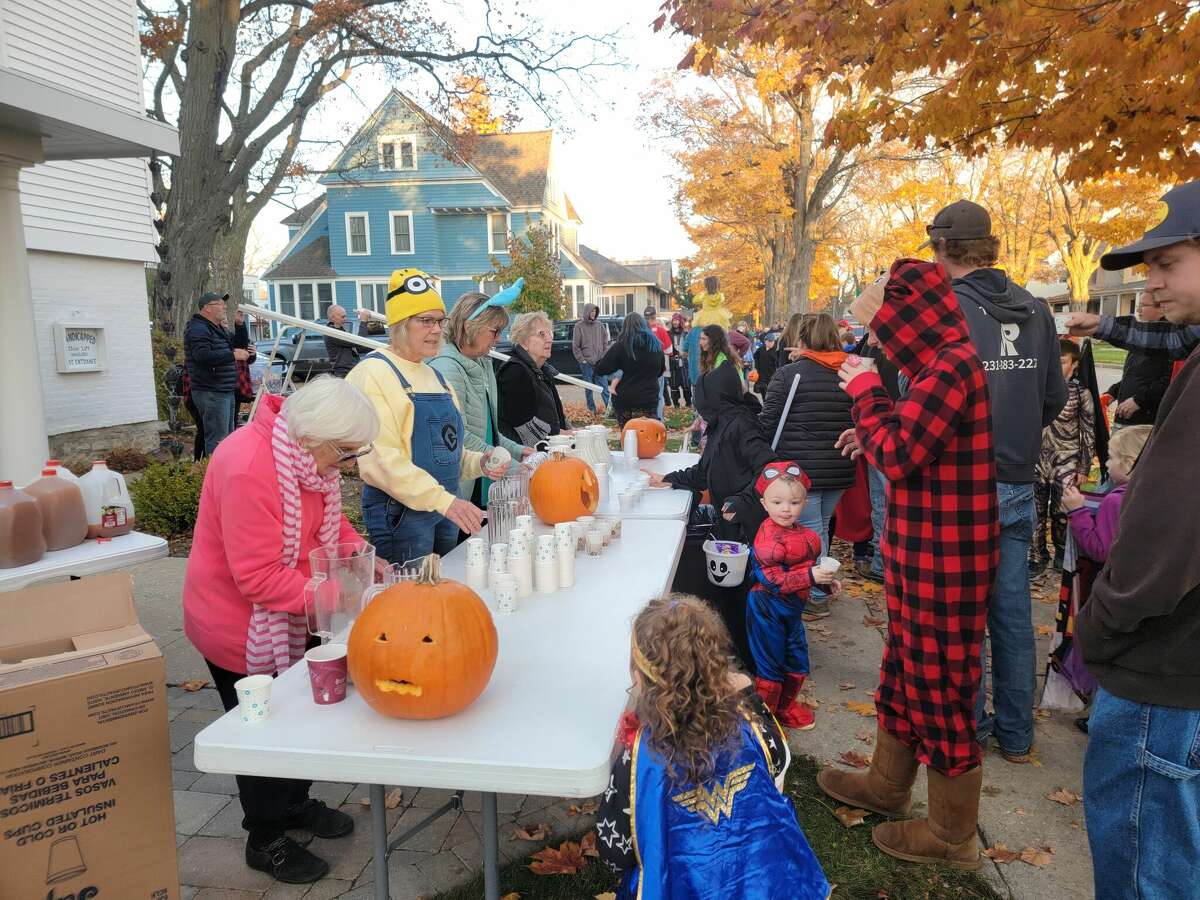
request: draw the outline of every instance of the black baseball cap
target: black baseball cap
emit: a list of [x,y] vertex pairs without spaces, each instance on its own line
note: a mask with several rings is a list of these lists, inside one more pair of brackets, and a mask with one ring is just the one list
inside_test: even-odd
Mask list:
[[202,309],[211,302],[218,301],[228,301],[230,293],[220,294],[216,292],[210,291],[201,295],[196,302],[197,309]]
[[1173,188],[1161,197],[1156,214],[1157,223],[1137,241],[1110,251],[1101,257],[1100,264],[1106,270],[1118,270],[1141,264],[1146,251],[1168,246],[1200,236],[1200,181],[1195,181]]
[[656,308],[652,306],[649,306],[645,308],[643,315],[644,318],[648,319],[657,317],[657,312]]
[[990,215],[982,206],[967,200],[960,200],[941,209],[935,216],[932,223],[925,228],[929,238],[918,250],[932,246],[937,240],[970,240],[990,237],[992,233]]

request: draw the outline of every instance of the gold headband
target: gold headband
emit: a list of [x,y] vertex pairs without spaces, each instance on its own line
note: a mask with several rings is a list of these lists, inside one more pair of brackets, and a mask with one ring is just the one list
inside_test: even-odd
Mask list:
[[645,656],[642,652],[637,643],[636,634],[631,635],[631,655],[636,666],[650,681],[660,686],[665,686],[664,682],[654,666]]

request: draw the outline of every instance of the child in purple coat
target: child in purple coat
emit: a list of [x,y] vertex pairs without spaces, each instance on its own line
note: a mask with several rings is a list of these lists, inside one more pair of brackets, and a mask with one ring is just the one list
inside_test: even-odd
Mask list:
[[1141,425],[1123,428],[1115,433],[1109,444],[1108,473],[1115,487],[1103,497],[1098,508],[1094,511],[1084,506],[1084,497],[1076,485],[1068,485],[1063,492],[1062,505],[1069,515],[1069,524],[1079,551],[1085,556],[1100,563],[1106,562],[1116,536],[1120,506],[1133,468],[1152,431],[1152,426]]

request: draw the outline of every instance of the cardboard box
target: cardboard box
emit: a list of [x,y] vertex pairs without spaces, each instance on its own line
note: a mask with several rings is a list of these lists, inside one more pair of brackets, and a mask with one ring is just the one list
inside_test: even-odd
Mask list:
[[176,856],[164,661],[153,641],[138,623],[129,574],[114,574],[0,594],[0,898],[8,900],[178,900],[180,893]]

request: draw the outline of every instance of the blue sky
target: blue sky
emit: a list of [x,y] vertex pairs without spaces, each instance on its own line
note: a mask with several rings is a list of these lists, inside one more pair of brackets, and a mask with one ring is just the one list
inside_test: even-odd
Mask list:
[[[559,120],[548,124],[536,110],[524,118],[517,130],[555,128],[555,150],[563,184],[584,222],[582,241],[613,258],[662,257],[680,259],[693,249],[671,206],[674,164],[660,144],[637,127],[641,97],[657,76],[672,69],[687,48],[687,40],[652,31],[650,23],[658,15],[657,4],[643,0],[611,0],[586,6],[533,0],[522,5],[523,10],[558,31],[600,34],[620,29],[619,47],[628,65],[622,68],[607,68],[596,74],[593,94],[582,93],[573,98],[562,96],[557,103]],[[334,95],[336,101],[312,120],[308,136],[344,139],[382,99],[390,86],[376,77],[359,79]],[[277,224],[287,211],[273,202],[256,223],[256,241],[274,251],[286,241],[286,230]],[[306,196],[316,196],[316,187]]]

